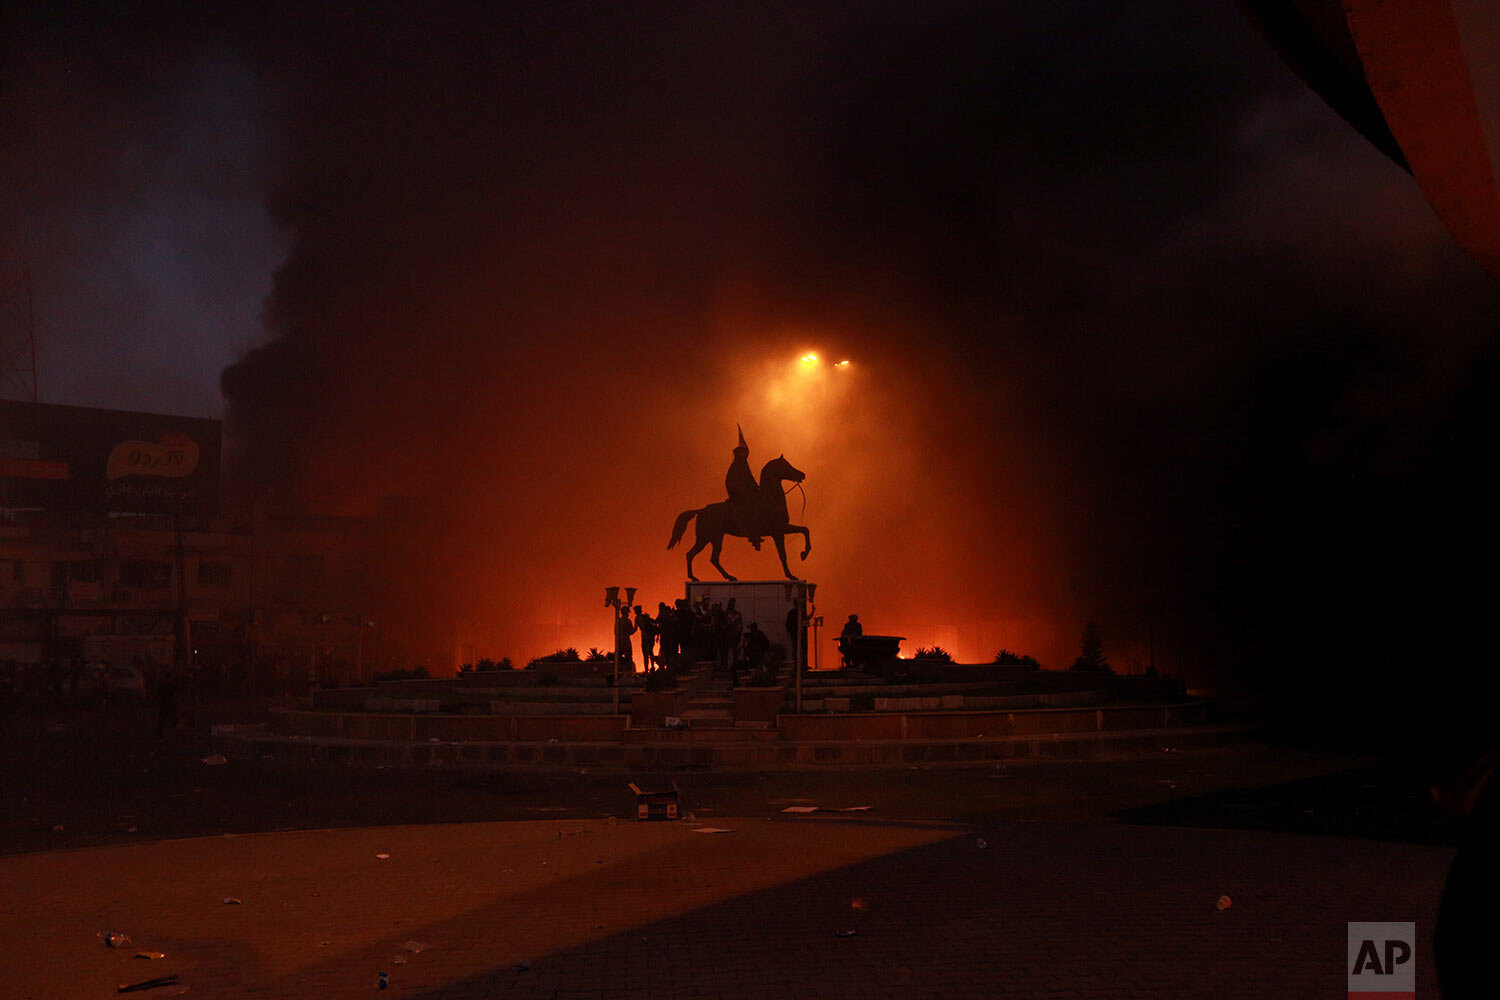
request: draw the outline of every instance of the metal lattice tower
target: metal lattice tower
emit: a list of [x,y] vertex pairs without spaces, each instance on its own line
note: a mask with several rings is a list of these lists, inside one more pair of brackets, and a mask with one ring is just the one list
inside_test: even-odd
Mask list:
[[30,270],[24,261],[0,261],[0,394],[32,402],[38,402],[34,315],[32,299],[32,284]]

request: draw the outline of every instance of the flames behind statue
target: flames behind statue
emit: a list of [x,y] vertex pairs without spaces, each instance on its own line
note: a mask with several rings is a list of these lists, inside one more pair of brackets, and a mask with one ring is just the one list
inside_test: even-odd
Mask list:
[[672,550],[682,539],[689,522],[696,518],[695,543],[686,555],[688,579],[697,581],[692,569],[693,558],[704,548],[711,546],[710,561],[726,580],[736,580],[721,565],[719,559],[725,535],[748,538],[758,550],[762,538],[769,536],[774,540],[783,570],[789,579],[798,579],[788,567],[785,546],[785,534],[801,533],[805,543],[800,558],[805,560],[811,549],[810,534],[807,527],[790,523],[783,482],[801,483],[806,476],[781,456],[766,463],[757,482],[748,465],[748,448],[741,433],[726,480],[727,500],[682,512],[677,518],[667,548]]

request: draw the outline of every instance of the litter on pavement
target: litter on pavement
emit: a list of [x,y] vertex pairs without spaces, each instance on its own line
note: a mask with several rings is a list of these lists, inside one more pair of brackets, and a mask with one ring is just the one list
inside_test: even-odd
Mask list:
[[148,951],[137,952],[134,957],[137,959],[153,960],[165,958],[165,953]]
[[1228,910],[1232,905],[1232,901],[1230,897],[1226,895],[1221,895],[1216,903],[1216,908],[1220,911]]
[[169,975],[146,980],[131,984],[120,984],[117,988],[117,992],[122,993],[153,989],[176,984],[179,978],[175,973]]
[[832,812],[849,813],[870,811],[873,807],[866,805],[859,806],[837,807],[803,806],[789,806],[780,811],[784,813],[805,814],[820,812]]
[[713,834],[734,832],[733,829],[710,827],[696,827],[692,828],[692,833]]
[[223,901],[225,905],[242,905],[242,900],[236,897],[225,897]]
[[221,754],[216,753],[202,758],[202,763],[206,765],[220,765],[227,764],[227,758]]
[[632,782],[627,785],[637,797],[637,820],[675,820],[679,818],[680,798],[680,791],[674,780],[670,788],[657,791],[644,791]]
[[412,940],[408,940],[402,946],[403,949],[412,953],[419,953],[432,947],[429,943]]

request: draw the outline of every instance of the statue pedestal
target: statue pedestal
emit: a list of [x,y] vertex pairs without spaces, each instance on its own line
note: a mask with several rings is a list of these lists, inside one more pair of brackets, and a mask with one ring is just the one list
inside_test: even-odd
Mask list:
[[685,595],[690,602],[695,604],[705,596],[710,604],[727,605],[730,598],[734,599],[736,608],[741,614],[747,631],[752,621],[773,641],[787,646],[791,660],[791,637],[786,630],[786,619],[806,581],[776,580],[702,581],[685,583]]

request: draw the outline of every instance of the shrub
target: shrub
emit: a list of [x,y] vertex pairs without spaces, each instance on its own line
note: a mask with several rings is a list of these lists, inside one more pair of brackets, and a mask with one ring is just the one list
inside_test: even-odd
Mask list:
[[593,662],[610,661],[613,657],[612,653],[607,652],[597,647],[591,647],[584,659],[585,662]]
[[475,666],[476,670],[482,672],[505,671],[513,669],[513,663],[509,657],[505,657],[497,661],[489,658],[480,659]]
[[999,665],[1018,666],[1033,669],[1040,669],[1040,663],[1035,657],[1028,655],[1015,653],[1006,649],[1002,649],[995,656],[993,663]]
[[1080,654],[1069,669],[1075,671],[1113,673],[1103,651],[1102,635],[1099,626],[1091,621],[1081,633]]
[[576,648],[571,647],[564,649],[560,649],[540,657],[535,658],[528,662],[526,669],[531,670],[537,669],[538,664],[560,662],[577,663],[582,662],[579,652]]
[[954,663],[952,655],[942,647],[937,645],[930,647],[919,647],[912,658],[919,660],[927,660],[948,663]]

